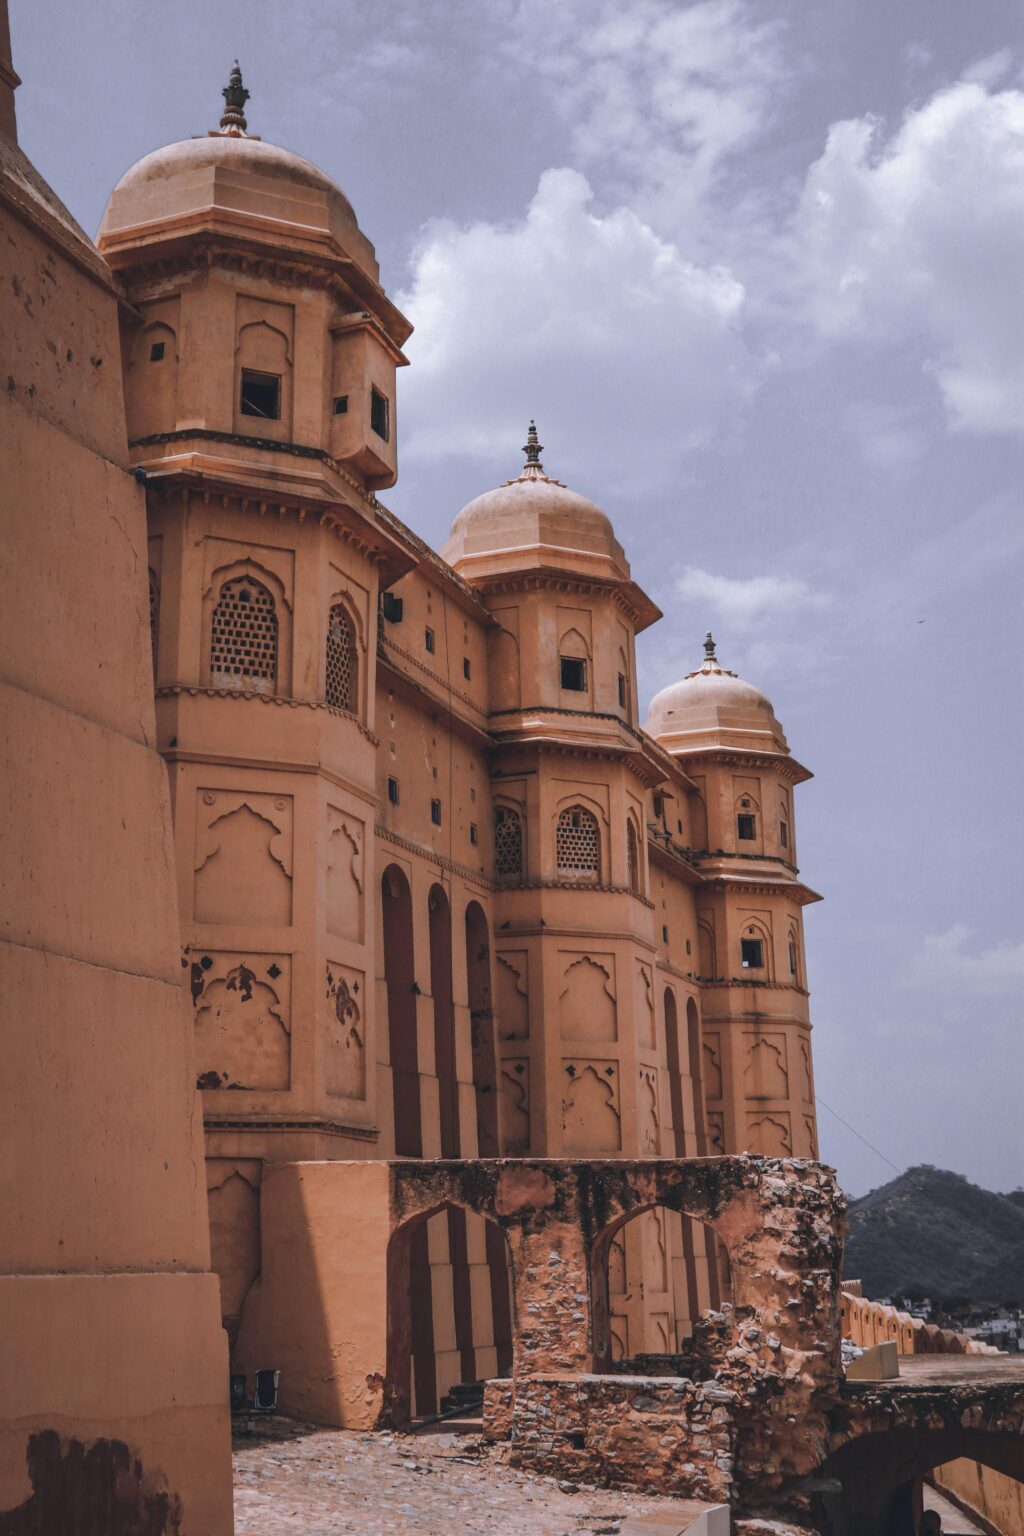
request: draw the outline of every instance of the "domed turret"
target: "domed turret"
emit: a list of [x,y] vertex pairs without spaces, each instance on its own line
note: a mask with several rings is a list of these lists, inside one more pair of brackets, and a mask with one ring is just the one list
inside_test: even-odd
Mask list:
[[767,697],[732,671],[722,668],[716,657],[714,641],[709,631],[705,643],[705,660],[700,668],[660,692],[651,700],[645,730],[670,752],[687,753],[709,747],[724,746],[756,751],[788,754],[789,748],[783,730]]
[[[127,170],[109,200],[98,237],[100,253],[119,276],[134,311],[126,333],[125,384],[130,444],[144,450],[144,464],[172,456],[177,466],[204,441],[205,471],[215,442],[220,460],[251,455],[253,444],[283,443],[321,454],[371,491],[393,484],[397,473],[394,373],[406,361],[401,349],[412,328],[382,291],[373,247],[359,229],[352,206],[330,177],[302,157],[248,134],[244,108],[249,95],[236,62],[224,91],[225,107],[218,130],[155,150]],[[297,483],[314,490],[305,472]]]
[[376,283],[380,274],[372,245],[358,229],[355,213],[345,195],[325,173],[300,156],[247,133],[243,108],[248,96],[236,61],[224,94],[226,106],[218,130],[163,147],[143,157],[124,174],[110,198],[100,226],[97,244],[108,260],[141,245],[205,231],[227,235],[238,234],[273,245],[275,249],[350,258]]
[[595,503],[544,472],[536,425],[531,421],[524,452],[527,459],[519,476],[473,499],[457,515],[441,555],[467,579],[537,568],[563,569],[613,581],[629,581],[629,564],[609,518]]

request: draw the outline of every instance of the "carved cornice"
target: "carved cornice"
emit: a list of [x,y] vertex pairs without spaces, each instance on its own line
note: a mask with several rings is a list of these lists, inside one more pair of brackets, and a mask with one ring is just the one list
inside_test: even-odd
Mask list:
[[204,1117],[204,1131],[209,1132],[233,1132],[286,1133],[303,1132],[350,1138],[375,1143],[381,1135],[380,1128],[346,1124],[342,1122],[318,1118],[302,1119],[265,1119],[246,1116],[227,1118],[216,1116]]
[[796,983],[754,979],[749,977],[739,978],[711,978],[697,977],[700,988],[713,989],[722,989],[735,987],[768,990],[781,990],[795,993],[804,997],[810,997],[809,991]]
[[[193,697],[201,696],[222,698],[239,701],[257,701],[266,705],[321,711],[352,723],[374,748],[380,748],[381,742],[356,715],[321,701],[305,700],[277,694],[266,694],[251,690],[195,685],[180,683],[173,683],[155,687],[155,697],[175,697],[187,694]],[[291,767],[291,764],[282,763],[281,767]]]
[[652,911],[655,907],[655,903],[630,887],[577,880],[528,879],[519,881],[512,879],[502,879],[495,888],[501,891],[520,890],[564,890],[607,893],[630,896],[639,903]]
[[643,616],[640,607],[629,599],[627,592],[634,584],[627,578],[622,578],[622,582],[607,578],[576,576],[553,570],[534,570],[527,572],[481,578],[479,584],[480,591],[489,597],[540,591],[589,597],[598,596],[609,597],[633,625],[637,624]]
[[656,968],[674,976],[678,979],[688,983],[699,989],[701,983],[696,973],[692,971],[685,971],[675,966],[668,960],[658,957],[655,962]]
[[418,843],[395,832],[382,823],[377,822],[374,828],[376,836],[416,856],[427,860],[479,887],[491,892],[497,890],[494,881],[479,871],[475,871],[428,847]]
[[378,655],[382,649],[393,652],[402,657],[432,680],[448,694],[458,699],[469,707],[478,715],[486,716],[487,712],[481,704],[464,691],[456,687],[441,674],[428,666],[410,651],[393,640],[386,633],[378,636]]
[[709,859],[740,860],[763,863],[772,863],[781,865],[795,877],[799,876],[799,868],[781,856],[727,851],[722,849],[710,850],[697,850],[689,849],[688,854],[695,862]]

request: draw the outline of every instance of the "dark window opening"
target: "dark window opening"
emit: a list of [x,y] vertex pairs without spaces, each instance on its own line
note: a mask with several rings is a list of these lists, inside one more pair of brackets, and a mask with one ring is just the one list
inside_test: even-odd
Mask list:
[[434,631],[429,627],[425,629],[425,638],[424,642],[426,651],[431,654],[435,654],[435,638]]
[[691,940],[687,939],[686,942],[686,953],[688,956],[692,954]]
[[163,360],[165,355],[165,342],[156,342],[151,345],[150,358],[150,362],[157,362]]
[[586,660],[568,657],[560,657],[560,683],[562,689],[568,691],[585,692],[587,688],[586,669]]
[[470,841],[472,845],[478,845],[478,828],[476,823],[470,823]]
[[748,798],[744,798],[740,801],[742,809],[750,809],[750,802]]
[[390,592],[383,592],[381,605],[383,616],[389,623],[401,623],[403,616],[404,600]]
[[440,799],[435,798],[431,800],[431,820],[434,825],[441,826],[441,803]]
[[789,963],[791,975],[797,976],[797,954],[795,942],[790,941],[789,946]]
[[343,395],[334,398],[333,405],[333,415],[340,415],[348,413],[348,395]]
[[240,410],[242,414],[275,420],[280,418],[281,388],[280,376],[247,370],[242,370],[241,381]]
[[653,811],[655,819],[662,820],[664,817],[664,797],[660,794],[655,794],[653,798]]
[[741,942],[741,956],[743,968],[759,969],[763,968],[763,944],[761,940],[743,938]]
[[396,806],[399,802],[399,784],[396,777],[389,776],[387,783],[387,794],[389,803]]
[[756,840],[756,820],[753,814],[739,814],[737,818],[737,835],[740,840]]
[[371,388],[370,417],[370,423],[372,431],[386,442],[389,438],[389,404],[387,398],[375,388]]
[[471,662],[469,658],[463,658],[463,674],[465,679],[471,679]]
[[668,928],[665,924],[662,927],[662,939],[663,943],[668,944]]
[[618,700],[620,707],[626,708],[626,678],[622,673],[618,673]]
[[677,830],[680,835],[683,831],[683,825],[681,819],[677,819]]
[[788,848],[789,844],[789,831],[787,821],[780,821],[780,843],[783,848]]

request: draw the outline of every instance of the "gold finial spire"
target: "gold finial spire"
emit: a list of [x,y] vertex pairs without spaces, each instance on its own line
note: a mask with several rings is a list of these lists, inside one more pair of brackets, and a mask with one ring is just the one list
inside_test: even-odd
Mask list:
[[226,107],[220,119],[220,129],[222,133],[235,136],[245,136],[247,121],[244,114],[244,108],[250,94],[243,84],[241,72],[237,58],[229,75],[229,83],[222,91]]

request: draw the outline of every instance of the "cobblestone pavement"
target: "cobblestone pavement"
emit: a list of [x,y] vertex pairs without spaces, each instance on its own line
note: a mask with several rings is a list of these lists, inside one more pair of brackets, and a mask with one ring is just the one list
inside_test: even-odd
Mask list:
[[442,1434],[408,1436],[324,1430],[280,1420],[270,1426],[258,1423],[251,1436],[237,1435],[234,1448],[235,1536],[429,1536],[678,1536],[705,1505],[583,1488],[508,1469],[494,1450],[473,1437]]

